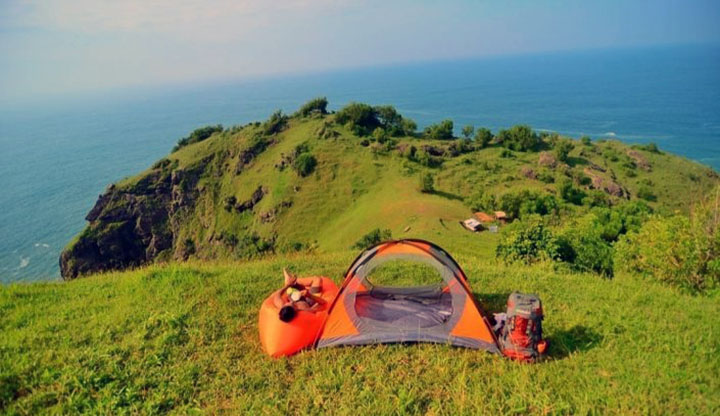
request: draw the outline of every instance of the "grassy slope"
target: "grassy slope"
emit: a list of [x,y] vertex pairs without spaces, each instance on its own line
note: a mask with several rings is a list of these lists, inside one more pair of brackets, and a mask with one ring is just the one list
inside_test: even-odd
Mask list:
[[[479,187],[497,194],[516,188],[554,189],[554,185],[522,178],[518,173],[523,165],[537,170],[538,153],[515,153],[513,158],[500,158],[501,148],[493,147],[448,160],[435,170],[437,194],[417,192],[417,175],[426,169],[395,154],[375,155],[342,127],[338,139],[318,139],[315,134],[323,120],[291,121],[291,126],[240,175],[234,175],[235,159],[227,160],[220,176],[204,175],[199,184],[204,190],[193,214],[184,223],[179,240],[192,237],[198,244],[198,258],[185,265],[157,265],[135,271],[108,274],[61,284],[14,285],[0,288],[0,410],[19,414],[87,412],[104,413],[199,410],[262,413],[469,413],[717,413],[720,409],[718,343],[720,328],[716,320],[720,307],[716,297],[693,297],[623,274],[610,282],[594,276],[558,274],[542,267],[509,269],[492,261],[498,234],[470,234],[456,223],[471,214],[460,199]],[[279,284],[281,267],[289,266],[303,274],[325,274],[338,280],[356,254],[346,251],[360,236],[377,227],[391,229],[395,237],[427,238],[449,250],[466,270],[479,297],[489,310],[499,312],[511,290],[538,292],[547,305],[546,333],[551,343],[551,361],[536,366],[520,365],[486,353],[440,346],[378,346],[312,351],[287,360],[269,360],[262,354],[257,337],[256,316],[259,303]],[[656,208],[687,210],[692,197],[713,186],[705,167],[674,156],[642,152],[654,167],[650,173],[637,169],[637,177],[629,178],[620,163],[603,159],[602,153],[613,147],[621,157],[628,148],[615,141],[586,148],[578,144],[572,154],[579,170],[587,160],[615,171],[618,180],[635,195],[642,181],[650,180],[658,198]],[[278,245],[299,241],[316,246],[314,253],[288,254],[242,264],[222,259],[234,257],[226,246],[209,242],[209,236],[223,231],[241,234],[253,231],[265,237],[277,233]],[[212,153],[237,155],[252,134],[252,126],[238,132],[221,134],[172,154],[182,169]],[[273,167],[280,157],[306,141],[319,161],[317,171],[305,179]],[[246,200],[260,184],[270,189],[253,213],[228,213],[222,207],[225,196]],[[268,223],[260,222],[259,215],[290,199],[293,204]],[[143,174],[123,180],[118,186],[134,184]],[[219,262],[203,262],[201,258],[222,258]]]
[[[402,157],[395,151],[379,154],[359,144],[360,139],[341,126],[332,126],[341,136],[333,139],[319,139],[317,133],[326,119],[291,119],[289,128],[276,136],[275,143],[262,152],[239,176],[235,174],[237,155],[258,127],[249,126],[237,132],[226,131],[203,142],[188,146],[168,156],[184,168],[214,153],[223,157],[221,166],[203,176],[198,185],[203,190],[192,214],[185,220],[176,241],[193,240],[198,248],[197,257],[226,259],[236,257],[238,252],[216,240],[222,232],[241,236],[255,233],[264,238],[277,237],[276,248],[281,252],[292,243],[299,242],[326,252],[348,249],[363,235],[375,228],[390,228],[394,237],[416,237],[429,239],[443,245],[454,244],[465,253],[493,254],[488,250],[497,238],[491,234],[472,235],[460,228],[458,222],[472,215],[461,199],[480,189],[498,195],[513,189],[545,189],[555,193],[555,185],[525,178],[520,173],[521,167],[529,167],[539,173],[545,171],[560,180],[565,176],[559,171],[538,167],[538,152],[514,152],[511,158],[501,158],[502,148],[495,146],[445,160],[441,168],[429,169]],[[608,173],[598,175],[609,177],[612,171],[619,182],[634,196],[645,181],[658,197],[652,204],[662,209],[687,211],[692,201],[718,181],[708,176],[709,168],[676,156],[639,151],[653,167],[650,172],[635,168],[636,177],[628,177],[622,164],[629,146],[613,141],[585,146],[576,141],[570,158],[572,171],[580,172],[591,163],[606,168]],[[318,161],[318,168],[309,177],[301,178],[290,168],[281,171],[274,166],[299,144],[307,144]],[[240,201],[247,200],[259,185],[270,191],[251,212],[240,214],[223,210],[224,198],[233,195]],[[437,193],[429,195],[418,191],[418,175],[427,169],[436,176]],[[402,137],[400,142],[420,146],[425,144],[444,145],[448,143]],[[273,221],[261,222],[260,215],[274,209],[279,210]],[[121,182],[120,186],[134,184],[145,173]],[[614,162],[606,157],[610,151],[619,158]],[[293,202],[291,207],[280,208],[282,202]]]
[[307,274],[325,274],[338,279],[356,253],[345,252],[315,256],[294,256],[240,263],[169,265],[92,277],[61,284],[12,285],[0,288],[0,409],[12,414],[95,412],[100,413],[147,413],[171,410],[182,415],[196,409],[213,413],[224,410],[256,414],[319,413],[364,414],[413,413],[448,414],[518,413],[715,414],[720,410],[720,361],[717,357],[720,329],[715,318],[720,312],[718,298],[694,297],[623,274],[610,282],[590,275],[559,275],[544,268],[508,268],[467,255],[458,256],[486,310],[500,311],[507,295],[512,289],[540,293],[546,305],[546,334],[551,344],[551,359],[538,365],[522,365],[487,353],[439,345],[379,346],[327,349],[302,353],[289,359],[272,360],[263,355],[257,337],[257,307],[265,296],[279,284],[281,267],[288,266]]

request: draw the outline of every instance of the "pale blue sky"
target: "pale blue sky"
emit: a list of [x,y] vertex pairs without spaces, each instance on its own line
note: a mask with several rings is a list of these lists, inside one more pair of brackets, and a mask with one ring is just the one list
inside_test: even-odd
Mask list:
[[720,2],[709,0],[604,0],[600,1],[540,0],[455,1],[255,0],[0,0],[0,97],[3,101],[27,97],[103,90],[121,87],[201,82],[361,66],[518,53],[671,44],[720,42]]

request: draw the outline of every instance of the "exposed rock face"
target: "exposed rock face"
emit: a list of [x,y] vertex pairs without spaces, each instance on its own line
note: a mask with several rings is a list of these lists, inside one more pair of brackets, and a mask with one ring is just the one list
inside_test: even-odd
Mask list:
[[640,152],[636,150],[628,149],[627,154],[635,163],[640,169],[647,171],[651,171],[651,165],[647,160]]
[[550,168],[554,168],[557,166],[558,162],[554,155],[553,154],[549,152],[544,151],[540,153],[538,163],[541,166]]
[[238,213],[241,213],[253,209],[256,204],[261,201],[264,196],[268,191],[261,186],[258,187],[251,196],[251,198],[236,205],[235,208]]
[[138,266],[147,263],[166,251],[172,250],[179,225],[178,214],[184,210],[191,209],[198,194],[196,183],[213,157],[209,157],[185,170],[172,170],[166,165],[154,170],[131,187],[120,187],[110,186],[87,215],[88,226],[79,236],[76,242],[63,251],[60,258],[61,275],[66,280],[90,273]]
[[619,184],[611,179],[603,177],[597,173],[599,170],[592,167],[584,168],[584,172],[591,180],[591,188],[601,190],[613,196],[624,198],[629,198],[628,192]]
[[533,179],[533,180],[537,179],[538,175],[537,174],[533,169],[528,166],[523,166],[520,170],[521,175],[529,179]]

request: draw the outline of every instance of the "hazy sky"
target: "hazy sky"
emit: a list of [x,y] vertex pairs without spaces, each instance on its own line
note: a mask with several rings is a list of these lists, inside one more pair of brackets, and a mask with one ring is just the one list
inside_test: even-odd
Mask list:
[[83,92],[109,88],[242,78],[252,76],[415,61],[558,50],[701,42],[720,42],[720,0],[603,0],[593,1],[547,0],[443,1],[265,0],[0,0],[0,98],[6,99],[70,92]]

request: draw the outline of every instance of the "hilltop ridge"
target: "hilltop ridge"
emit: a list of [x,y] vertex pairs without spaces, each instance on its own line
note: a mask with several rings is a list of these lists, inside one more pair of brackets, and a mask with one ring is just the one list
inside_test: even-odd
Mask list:
[[[346,250],[373,229],[386,230],[394,237],[416,237],[459,246],[468,252],[491,252],[498,236],[468,233],[456,223],[472,215],[479,196],[499,201],[503,195],[526,191],[554,197],[562,206],[552,209],[566,217],[578,216],[594,205],[612,205],[631,200],[641,200],[657,210],[688,212],[690,205],[719,182],[716,171],[694,162],[661,151],[654,146],[632,146],[616,141],[575,140],[553,134],[535,132],[523,125],[493,133],[486,129],[463,129],[463,138],[454,137],[453,122],[446,120],[417,133],[415,123],[396,112],[392,106],[375,106],[353,103],[335,113],[328,113],[326,99],[314,99],[291,116],[276,112],[266,121],[228,128],[213,126],[201,128],[179,141],[174,151],[142,173],[110,185],[86,217],[88,225],[64,250],[60,258],[61,274],[66,279],[107,270],[123,269],[158,261],[248,258],[270,253]],[[418,176],[431,175],[432,189],[423,191],[418,184]]]

